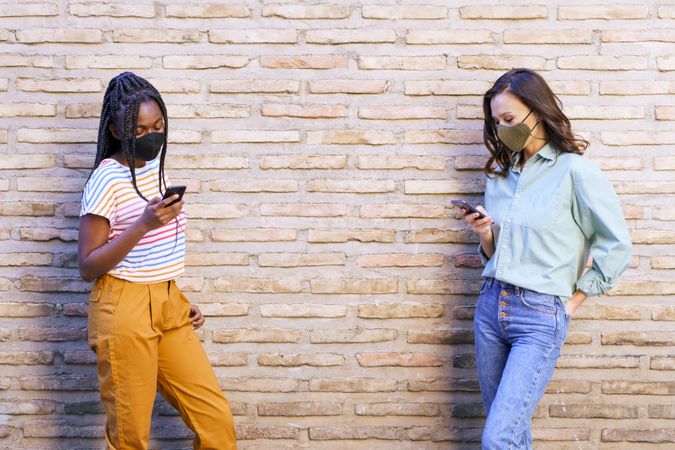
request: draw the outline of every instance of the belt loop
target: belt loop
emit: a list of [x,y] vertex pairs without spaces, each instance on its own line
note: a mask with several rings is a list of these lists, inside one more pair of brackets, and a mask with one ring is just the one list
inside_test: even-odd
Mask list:
[[488,280],[487,287],[490,288],[491,288],[495,280],[493,277],[489,277]]
[[515,289],[515,295],[520,296],[521,294],[521,287],[517,286],[513,286],[515,287],[514,291]]

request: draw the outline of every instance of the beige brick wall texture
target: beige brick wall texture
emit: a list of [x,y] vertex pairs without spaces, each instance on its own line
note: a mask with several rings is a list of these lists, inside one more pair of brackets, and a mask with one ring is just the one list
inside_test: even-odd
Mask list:
[[[484,419],[476,377],[472,320],[482,269],[474,251],[477,240],[448,203],[454,197],[480,202],[484,185],[481,96],[501,73],[516,66],[539,70],[560,97],[576,131],[592,142],[586,156],[599,163],[619,194],[634,243],[634,262],[613,291],[587,302],[575,318],[553,378],[532,422],[536,449],[662,449],[675,447],[675,208],[675,3],[668,1],[387,1],[383,0],[175,2],[76,2],[43,0],[0,2],[0,447],[43,449],[103,448],[103,412],[99,403],[94,358],[86,343],[87,294],[91,286],[78,277],[76,247],[80,193],[92,165],[102,96],[109,79],[127,69],[149,79],[163,94],[170,116],[168,172],[175,182],[187,185],[186,208],[190,216],[186,275],[179,284],[208,317],[200,333],[224,392],[232,403],[241,449],[478,449]],[[190,448],[191,434],[171,407],[159,399],[153,416],[152,449]]]

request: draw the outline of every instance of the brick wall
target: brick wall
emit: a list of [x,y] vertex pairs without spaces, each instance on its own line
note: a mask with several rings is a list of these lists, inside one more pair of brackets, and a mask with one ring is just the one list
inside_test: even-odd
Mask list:
[[[481,270],[474,252],[476,240],[448,204],[452,197],[480,201],[482,188],[481,95],[502,72],[519,65],[539,70],[559,95],[576,130],[592,141],[588,156],[600,163],[620,195],[636,247],[632,266],[614,291],[583,306],[574,322],[552,383],[534,418],[536,448],[667,448],[675,442],[674,409],[675,261],[675,129],[675,31],[675,3],[664,1],[517,2],[505,1],[431,1],[237,2],[1,2],[0,7],[0,330],[0,445],[4,448],[102,448],[102,422],[92,354],[85,344],[88,284],[79,280],[75,255],[80,193],[92,163],[102,93],[110,77],[129,69],[151,80],[163,93],[171,119],[169,172],[175,182],[187,183],[186,207],[190,215],[187,273],[180,284],[209,317],[201,335],[224,390],[233,403],[241,449],[276,448],[353,449],[475,448],[483,422],[473,357],[472,313]],[[159,401],[155,413],[153,437],[156,448],[188,447],[189,433],[169,406]]]

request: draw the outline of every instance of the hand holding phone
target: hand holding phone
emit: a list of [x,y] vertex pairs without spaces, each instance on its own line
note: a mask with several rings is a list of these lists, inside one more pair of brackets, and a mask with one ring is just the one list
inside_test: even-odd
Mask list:
[[186,185],[177,185],[175,186],[168,187],[163,196],[163,199],[166,199],[170,197],[175,194],[179,194],[179,197],[167,205],[166,207],[170,206],[182,199],[184,194],[186,190]]
[[478,210],[475,206],[463,200],[451,200],[451,204],[452,203],[456,206],[464,210],[465,210],[466,214],[478,213],[479,214],[478,219],[482,219],[486,217],[483,213]]

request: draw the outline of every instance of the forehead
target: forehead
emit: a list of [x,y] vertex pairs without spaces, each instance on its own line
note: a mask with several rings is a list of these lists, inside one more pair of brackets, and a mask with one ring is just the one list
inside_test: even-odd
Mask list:
[[508,112],[512,113],[516,115],[528,109],[524,103],[509,91],[507,90],[494,96],[491,100],[490,105],[493,117],[498,117]]
[[139,107],[138,118],[138,125],[153,124],[159,120],[163,118],[162,112],[158,104],[153,100],[149,100],[151,101],[142,102]]

